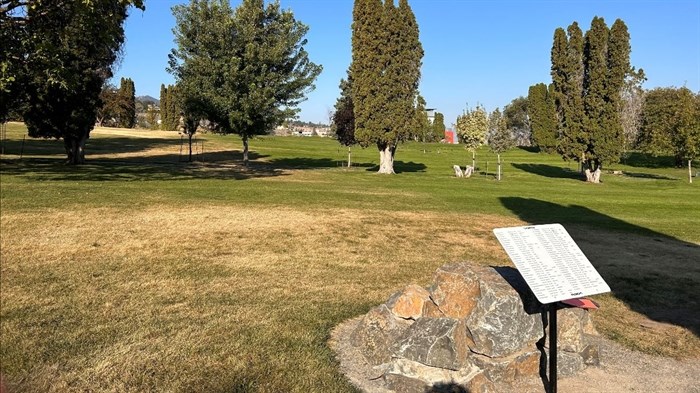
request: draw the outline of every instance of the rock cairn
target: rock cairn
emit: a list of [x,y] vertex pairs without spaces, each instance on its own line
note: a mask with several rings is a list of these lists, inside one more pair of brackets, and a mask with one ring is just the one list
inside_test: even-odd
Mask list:
[[[543,392],[546,379],[546,357],[548,352],[545,327],[547,322],[545,309],[536,299],[516,269],[505,267],[488,267],[465,263],[445,265],[436,271],[433,283],[427,290],[417,285],[411,285],[391,296],[387,302],[373,309],[361,319],[349,336],[350,342],[364,357],[367,363],[379,372],[382,388],[395,391],[420,393],[445,391],[494,392]],[[566,307],[558,312],[558,371],[560,377],[572,375],[587,366],[599,364],[598,346],[590,336],[597,335],[586,310]]]

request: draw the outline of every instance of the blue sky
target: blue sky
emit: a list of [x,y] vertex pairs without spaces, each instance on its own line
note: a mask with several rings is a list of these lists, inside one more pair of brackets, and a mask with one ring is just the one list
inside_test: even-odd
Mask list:
[[[443,113],[448,127],[468,105],[483,104],[489,111],[504,106],[517,96],[526,95],[530,85],[550,81],[550,53],[554,30],[577,21],[585,32],[594,16],[602,16],[610,27],[616,18],[620,18],[627,24],[631,37],[631,61],[633,66],[644,69],[648,79],[644,86],[648,88],[663,86],[686,86],[694,92],[700,92],[700,0],[648,0],[626,1],[620,0],[558,1],[550,0],[528,1],[448,0],[409,0],[419,24],[421,40],[425,51],[420,89],[429,106]],[[293,11],[296,18],[309,26],[307,49],[312,60],[325,68],[316,82],[316,88],[300,106],[300,120],[328,123],[327,110],[332,109],[339,94],[338,83],[345,74],[351,59],[351,34],[352,0],[280,0],[282,7]],[[160,83],[171,84],[175,80],[166,72],[168,52],[174,47],[172,32],[174,21],[170,7],[188,0],[146,0],[146,11],[132,10],[126,24],[126,40],[124,57],[115,75],[116,82],[121,76],[134,79],[137,95],[159,96]],[[231,4],[236,7],[241,1],[232,0]]]

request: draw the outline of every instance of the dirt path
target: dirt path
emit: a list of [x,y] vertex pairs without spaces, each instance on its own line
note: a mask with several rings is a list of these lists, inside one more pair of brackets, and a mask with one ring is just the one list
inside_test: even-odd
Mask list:
[[[652,356],[629,350],[609,340],[600,338],[601,354],[601,365],[597,367],[589,367],[573,377],[563,378],[558,381],[558,393],[624,393],[629,392],[672,393],[700,393],[700,360],[695,359],[680,361],[668,358]],[[356,318],[339,325],[333,332],[329,343],[336,353],[342,371],[355,386],[367,393],[388,393],[393,392],[380,386],[381,371],[377,371],[367,364],[357,349],[348,344],[348,337],[361,318]],[[540,391],[545,392],[544,386]]]

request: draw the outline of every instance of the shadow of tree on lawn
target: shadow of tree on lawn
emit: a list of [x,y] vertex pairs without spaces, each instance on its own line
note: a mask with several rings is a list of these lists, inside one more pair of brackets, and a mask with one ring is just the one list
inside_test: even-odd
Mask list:
[[566,168],[551,165],[541,164],[517,163],[511,163],[512,166],[523,171],[545,177],[552,178],[566,178],[584,181],[585,179],[579,172]]
[[[418,163],[411,161],[407,162],[401,161],[394,161],[394,170],[396,174],[405,173],[423,172],[427,169],[426,165],[422,163]],[[372,166],[367,168],[367,171],[372,172],[377,172],[379,169],[379,165],[373,163]]]

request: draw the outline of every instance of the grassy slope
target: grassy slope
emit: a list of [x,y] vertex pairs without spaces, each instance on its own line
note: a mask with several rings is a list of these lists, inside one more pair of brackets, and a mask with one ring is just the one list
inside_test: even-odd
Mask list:
[[[341,321],[361,313],[407,283],[426,284],[436,266],[457,259],[472,259],[484,263],[508,263],[491,233],[491,228],[528,222],[558,222],[662,238],[695,248],[700,242],[698,184],[687,184],[683,169],[617,165],[627,176],[604,175],[602,185],[584,184],[560,158],[518,150],[505,153],[504,181],[493,180],[495,156],[484,150],[477,155],[483,173],[489,160],[489,174],[461,180],[453,177],[451,165],[472,163],[461,146],[405,144],[397,152],[397,177],[378,176],[371,172],[379,157],[374,149],[353,148],[353,169],[339,167],[348,152],[331,140],[316,138],[262,138],[252,142],[255,160],[249,170],[239,168],[240,140],[206,134],[200,164],[177,163],[181,143],[169,133],[95,131],[87,149],[89,164],[75,169],[61,165],[61,144],[55,141],[25,140],[23,160],[18,160],[24,128],[11,123],[2,169],[1,186],[2,216],[2,371],[19,391],[51,390],[218,391],[338,391],[351,389],[339,374],[325,342],[331,328]],[[698,356],[698,338],[686,328],[648,344],[639,344],[649,338],[615,325],[613,321],[634,314],[618,295],[601,298],[611,311],[598,315],[603,332],[636,348],[672,356]],[[666,284],[656,288],[661,294],[691,295],[699,280],[695,272],[677,293]]]

